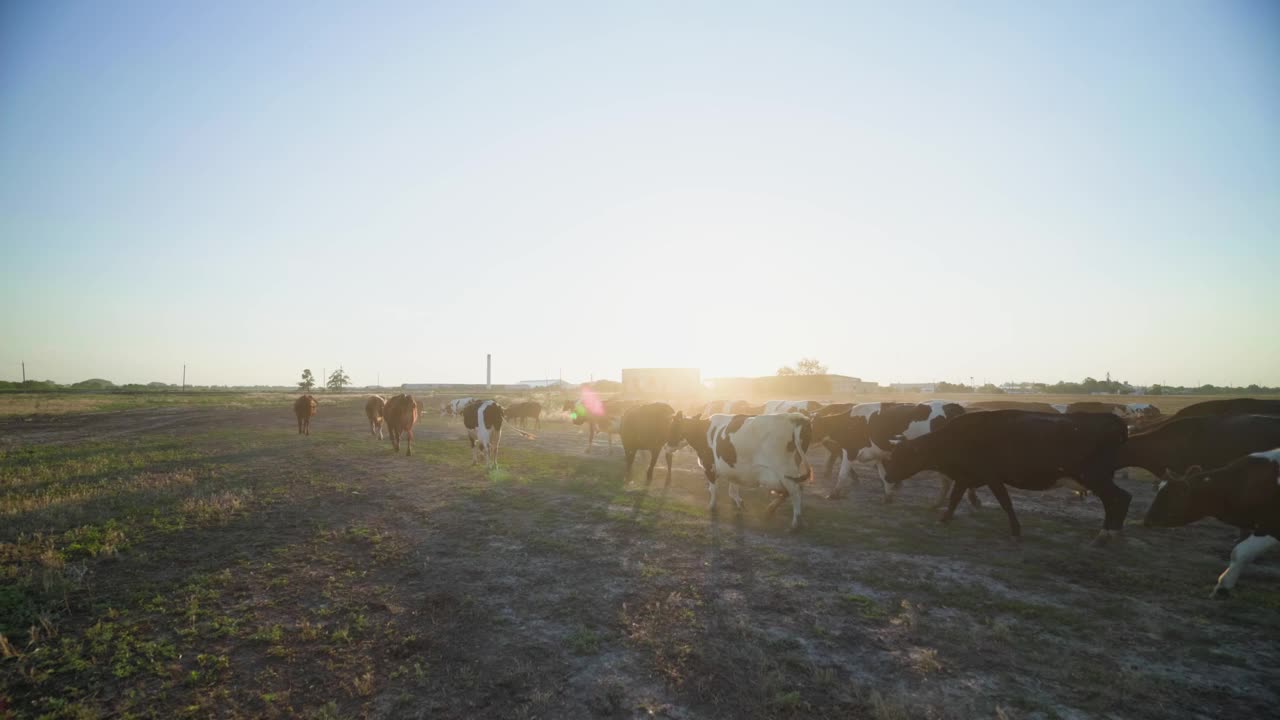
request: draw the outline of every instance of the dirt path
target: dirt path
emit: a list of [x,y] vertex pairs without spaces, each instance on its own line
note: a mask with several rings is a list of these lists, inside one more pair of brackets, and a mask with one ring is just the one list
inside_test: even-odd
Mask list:
[[[59,637],[84,642],[76,657],[93,661],[81,670],[55,640],[38,663],[36,650],[0,666],[19,714],[49,711],[59,694],[98,712],[201,716],[430,717],[1177,717],[1264,716],[1275,706],[1280,575],[1273,561],[1250,568],[1232,602],[1205,599],[1231,545],[1232,530],[1210,522],[1172,533],[1132,528],[1123,547],[1101,551],[1087,546],[1102,519],[1096,499],[1080,503],[1066,492],[1014,497],[1027,540],[1015,547],[995,503],[939,528],[927,506],[937,485],[917,478],[893,507],[880,504],[877,484],[861,482],[846,501],[806,496],[806,531],[789,537],[783,518],[761,518],[764,498],[749,492],[743,515],[723,506],[709,519],[701,476],[687,452],[672,483],[621,482],[622,454],[582,453],[586,438],[570,425],[545,423],[536,441],[505,435],[502,472],[491,476],[472,467],[459,422],[429,416],[416,431],[415,457],[405,458],[370,437],[358,404],[323,405],[310,438],[297,437],[289,408],[106,413],[47,422],[0,421],[0,435],[11,452],[49,443],[180,441],[203,453],[185,464],[205,493],[243,491],[246,505],[217,522],[141,532],[136,542],[109,559],[85,559],[86,576],[57,621]],[[121,636],[131,657],[146,655],[147,642],[173,647],[152,670],[118,676]],[[1125,483],[1136,495],[1129,522],[1139,519],[1152,493],[1142,482]],[[22,518],[47,523],[46,534],[64,531],[53,514]],[[115,650],[97,650],[105,628],[114,628]]]

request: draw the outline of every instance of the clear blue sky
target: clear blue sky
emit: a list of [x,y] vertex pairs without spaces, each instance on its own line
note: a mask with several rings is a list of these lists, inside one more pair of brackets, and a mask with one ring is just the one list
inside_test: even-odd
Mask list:
[[195,383],[290,383],[303,368],[345,366],[356,382],[482,381],[484,353],[494,353],[496,382],[550,375],[614,377],[626,366],[698,366],[706,376],[766,374],[802,355],[816,355],[835,371],[880,381],[1070,379],[1106,374],[1138,382],[1280,384],[1280,4],[1269,2],[864,3],[638,2],[599,3],[37,2],[0,3],[0,378],[16,378],[23,358],[32,378],[177,381],[183,361]]

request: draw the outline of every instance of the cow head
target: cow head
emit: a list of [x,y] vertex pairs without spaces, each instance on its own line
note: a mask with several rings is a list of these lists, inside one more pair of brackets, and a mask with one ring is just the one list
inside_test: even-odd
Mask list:
[[686,417],[683,412],[677,412],[671,421],[667,441],[667,447],[669,451],[675,451],[687,443],[693,446],[696,450],[703,446],[707,445],[706,435],[710,425],[710,419],[703,419],[700,413],[692,416]]
[[1156,496],[1143,519],[1143,525],[1149,527],[1181,527],[1201,517],[1192,511],[1194,490],[1196,485],[1206,483],[1209,479],[1199,466],[1193,466],[1180,477],[1171,470],[1166,470],[1165,477],[1159,484]]
[[309,395],[304,396],[307,402],[308,415],[316,415],[318,411],[318,402],[314,397],[308,394]]
[[917,440],[903,440],[894,447],[891,454],[882,457],[880,461],[881,475],[885,491],[885,502],[891,502],[902,481],[926,468],[926,458]]

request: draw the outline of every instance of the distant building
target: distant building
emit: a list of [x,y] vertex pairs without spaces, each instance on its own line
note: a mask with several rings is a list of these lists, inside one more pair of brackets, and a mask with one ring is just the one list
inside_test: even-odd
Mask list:
[[575,385],[559,379],[551,378],[553,379],[543,379],[525,380],[519,381],[519,384],[527,386],[531,388],[573,388]]
[[751,378],[718,378],[707,381],[711,392],[718,399],[744,399],[748,398],[787,399],[812,399],[816,397],[835,395],[839,396],[877,392],[881,390],[879,384],[856,377],[832,374],[806,375],[767,376]]
[[703,391],[699,370],[695,368],[631,368],[622,370],[622,380],[623,392],[628,395],[639,395],[661,397],[665,398],[679,396],[698,395]]
[[896,392],[925,393],[931,393],[936,392],[936,383],[890,383],[890,389]]

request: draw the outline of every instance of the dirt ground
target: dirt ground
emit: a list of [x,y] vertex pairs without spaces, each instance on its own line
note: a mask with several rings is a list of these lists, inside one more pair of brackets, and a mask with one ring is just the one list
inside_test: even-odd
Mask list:
[[825,500],[822,478],[805,494],[805,530],[786,534],[787,512],[763,518],[764,496],[747,491],[744,514],[725,501],[709,518],[705,485],[690,453],[678,454],[675,478],[623,482],[621,447],[610,457],[602,440],[587,454],[585,436],[567,422],[545,421],[535,440],[504,433],[500,471],[473,469],[460,421],[428,415],[416,431],[412,458],[373,438],[355,399],[322,404],[310,437],[297,436],[290,407],[164,407],[91,414],[17,416],[0,419],[0,709],[16,717],[539,717],[1207,718],[1272,716],[1280,674],[1280,567],[1273,556],[1249,568],[1230,601],[1207,597],[1233,543],[1235,530],[1210,520],[1179,530],[1147,530],[1138,525],[1154,491],[1141,476],[1121,481],[1134,495],[1124,544],[1099,550],[1088,544],[1101,526],[1101,506],[1063,491],[1013,496],[1026,540],[1010,542],[1005,517],[985,490],[983,509],[963,508],[950,526],[936,524],[934,477],[910,480],[896,504],[884,506],[870,472],[843,500]]

